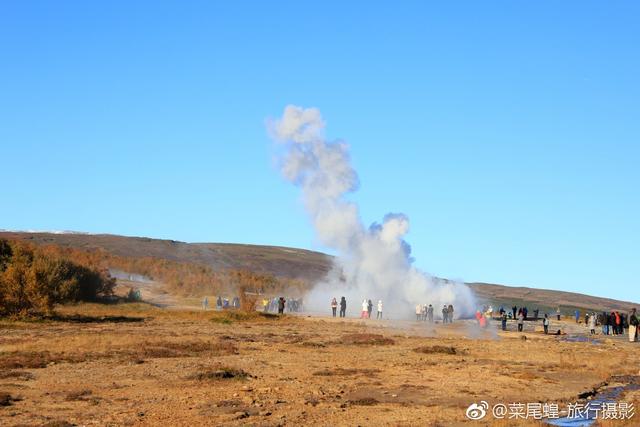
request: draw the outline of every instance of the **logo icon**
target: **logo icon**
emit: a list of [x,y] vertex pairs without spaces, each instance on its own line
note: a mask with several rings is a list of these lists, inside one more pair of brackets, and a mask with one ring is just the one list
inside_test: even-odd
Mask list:
[[488,403],[486,401],[482,401],[479,403],[473,403],[467,408],[466,413],[467,418],[474,420],[479,420],[483,419],[486,415],[487,411],[489,407]]

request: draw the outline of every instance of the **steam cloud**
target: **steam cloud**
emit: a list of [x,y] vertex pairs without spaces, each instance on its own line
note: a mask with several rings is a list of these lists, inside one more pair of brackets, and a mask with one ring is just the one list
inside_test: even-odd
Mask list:
[[322,283],[317,284],[305,299],[305,308],[326,312],[332,297],[347,296],[349,313],[359,311],[363,299],[371,299],[376,306],[378,300],[383,300],[385,317],[405,318],[413,315],[416,304],[432,304],[437,317],[444,304],[454,304],[456,317],[468,316],[475,312],[474,298],[470,289],[463,284],[439,280],[429,276],[412,266],[411,249],[404,239],[410,228],[408,216],[400,213],[390,213],[384,216],[382,223],[375,223],[368,228],[362,224],[357,204],[346,200],[345,195],[357,189],[359,184],[357,174],[350,163],[348,145],[341,141],[328,141],[324,135],[325,123],[318,109],[288,105],[281,118],[270,122],[269,129],[273,138],[283,146],[281,153],[281,170],[285,178],[301,188],[305,207],[310,216],[321,244],[335,250],[337,254],[335,268]]

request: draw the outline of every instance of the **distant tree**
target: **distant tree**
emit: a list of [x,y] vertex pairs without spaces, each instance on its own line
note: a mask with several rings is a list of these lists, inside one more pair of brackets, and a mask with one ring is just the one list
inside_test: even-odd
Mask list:
[[12,250],[11,246],[8,241],[4,240],[5,239],[0,239],[0,272],[5,270],[8,263],[12,256]]

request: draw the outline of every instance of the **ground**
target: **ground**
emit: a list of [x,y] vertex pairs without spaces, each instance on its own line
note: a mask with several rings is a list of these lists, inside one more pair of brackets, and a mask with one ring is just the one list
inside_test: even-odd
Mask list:
[[[479,329],[471,322],[457,322],[451,325],[429,325],[425,323],[298,316],[265,316],[255,313],[171,310],[140,303],[109,305],[86,304],[58,308],[58,317],[40,321],[0,321],[0,425],[368,425],[447,425],[466,424],[519,425],[527,422],[486,418],[481,421],[469,421],[464,414],[469,404],[485,400],[491,404],[518,402],[576,402],[579,394],[598,388],[604,382],[639,382],[638,343],[628,343],[622,338],[605,338],[596,343],[563,341],[566,336],[545,336],[529,323],[525,334]],[[583,330],[567,321],[551,325],[576,332]],[[623,395],[624,401],[638,401],[638,390]],[[605,425],[625,425],[616,421]]]

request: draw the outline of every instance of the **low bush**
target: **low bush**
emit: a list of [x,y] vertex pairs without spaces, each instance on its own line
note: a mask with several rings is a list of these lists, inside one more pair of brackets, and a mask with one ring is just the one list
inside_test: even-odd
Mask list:
[[6,392],[1,392],[0,390],[0,406],[7,406],[12,405],[10,404],[17,399],[12,396],[12,395]]
[[0,239],[0,316],[22,316],[34,314],[51,313],[55,305],[64,302],[95,301],[102,297],[111,295],[116,281],[109,276],[107,272],[81,265],[70,260],[56,255],[45,249],[33,246],[23,242],[10,242]]
[[199,372],[191,376],[191,379],[195,379],[200,381],[209,380],[232,379],[245,379],[253,376],[240,369],[225,367],[221,368],[212,370],[208,370],[201,372]]

